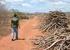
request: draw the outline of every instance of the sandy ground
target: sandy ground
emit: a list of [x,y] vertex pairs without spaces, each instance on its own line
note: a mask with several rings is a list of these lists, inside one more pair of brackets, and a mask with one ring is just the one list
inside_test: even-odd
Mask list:
[[[33,19],[28,20],[25,22],[23,22],[23,19],[20,23],[19,34],[19,40],[13,41],[11,41],[11,35],[9,35],[5,37],[3,37],[0,41],[0,50],[31,50],[33,46],[32,47],[31,40],[29,39],[35,38],[36,35],[41,35],[40,31],[37,29],[36,30],[36,26],[37,26],[39,22],[37,17],[36,17]],[[21,39],[26,39],[24,40]]]

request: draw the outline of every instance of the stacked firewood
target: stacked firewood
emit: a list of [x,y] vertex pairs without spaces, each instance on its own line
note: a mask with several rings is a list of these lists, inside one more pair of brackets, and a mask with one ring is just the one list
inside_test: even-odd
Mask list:
[[41,50],[41,49],[44,50],[70,50],[70,30],[69,26],[68,22],[69,24],[69,19],[67,18],[65,13],[57,11],[53,11],[55,12],[50,12],[48,18],[45,19],[47,20],[43,20],[40,24],[39,26],[39,30],[40,30],[44,33],[48,32],[49,33],[42,35],[44,36],[39,36],[39,39],[38,37],[32,41],[34,46],[36,46],[32,49]]

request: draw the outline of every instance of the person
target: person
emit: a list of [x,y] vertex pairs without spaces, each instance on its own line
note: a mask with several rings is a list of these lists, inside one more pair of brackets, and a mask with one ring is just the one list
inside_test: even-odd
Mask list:
[[19,18],[15,13],[14,16],[13,16],[11,21],[12,33],[12,41],[17,40],[18,40],[18,32],[19,22]]

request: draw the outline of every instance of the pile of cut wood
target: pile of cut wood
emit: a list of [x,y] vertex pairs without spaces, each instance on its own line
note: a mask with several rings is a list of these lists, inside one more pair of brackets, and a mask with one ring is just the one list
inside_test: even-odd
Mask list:
[[[44,35],[38,37],[32,41],[34,46],[36,46],[32,49],[35,50],[42,50],[40,49],[45,50],[70,50],[70,30],[69,25],[70,27],[69,22],[70,22],[68,18],[67,18],[65,13],[58,11],[52,11],[54,12],[50,12],[48,18],[46,17],[45,16],[46,20],[41,21],[41,22],[39,26],[38,25],[39,29],[40,30],[44,33],[45,33],[47,34],[42,34]],[[47,32],[48,32],[49,33],[47,33]]]

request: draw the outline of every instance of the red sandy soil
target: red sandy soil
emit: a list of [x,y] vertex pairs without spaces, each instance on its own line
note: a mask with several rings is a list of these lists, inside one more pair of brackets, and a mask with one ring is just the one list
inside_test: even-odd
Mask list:
[[[37,29],[36,28],[37,24],[38,26],[39,21],[37,17],[36,17],[32,19],[30,19],[25,22],[22,20],[20,23],[19,33],[19,37],[20,39],[15,41],[11,41],[11,35],[9,35],[5,37],[3,37],[0,41],[0,50],[31,50],[33,46],[32,47],[31,40],[29,40],[33,38],[37,35],[41,35],[41,32]],[[21,40],[24,39],[26,40]]]

